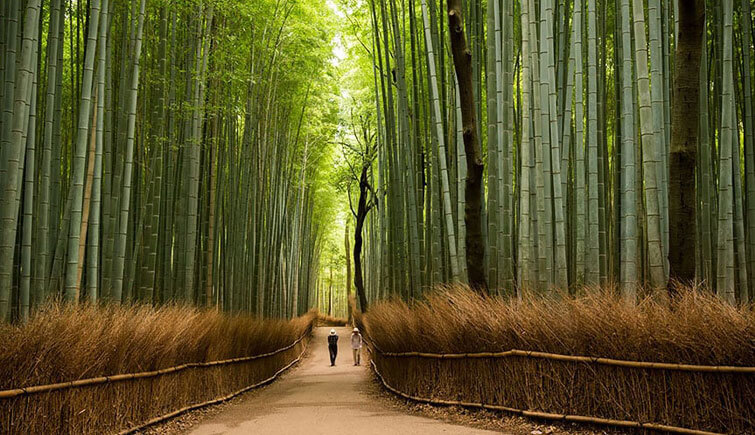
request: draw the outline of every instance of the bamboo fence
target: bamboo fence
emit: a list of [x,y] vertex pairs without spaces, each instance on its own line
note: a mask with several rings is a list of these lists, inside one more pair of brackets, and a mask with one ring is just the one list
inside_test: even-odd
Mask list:
[[[119,435],[126,435],[135,433],[153,425],[163,422],[189,411],[220,403],[224,402],[253,389],[269,384],[284,372],[299,362],[305,354],[307,348],[306,344],[297,358],[279,370],[272,376],[262,381],[246,387],[225,396],[200,403],[187,406],[163,415],[152,419],[140,425],[119,432]],[[302,340],[303,336],[292,345],[293,347]]]
[[[0,391],[0,433],[120,433],[124,434],[133,433],[189,411],[222,402],[269,383],[300,361],[307,349],[306,340],[312,330],[308,327],[305,333],[289,345],[268,353],[244,357],[205,362],[194,362],[158,370],[98,377],[51,384],[30,386]],[[302,350],[294,355],[288,355],[300,345]],[[135,383],[125,381],[140,381]]]
[[259,355],[243,357],[207,362],[200,362],[188,363],[168,368],[151,371],[97,377],[65,382],[25,387],[0,391],[0,399],[7,399],[25,395],[62,390],[66,389],[86,387],[88,386],[132,380],[156,377],[185,370],[190,368],[220,366],[245,362],[268,357],[284,352],[294,347],[304,339],[309,333],[303,335],[291,344],[275,351]]
[[[709,435],[722,433],[653,422],[549,412],[541,410],[526,409],[476,401],[452,400],[424,397],[406,392],[390,384],[378,368],[380,357],[395,359],[406,358],[415,358],[438,361],[487,360],[503,359],[515,357],[527,360],[546,360],[569,363],[594,364],[627,369],[652,370],[708,374],[719,374],[741,376],[755,375],[755,367],[694,365],[622,360],[596,357],[567,355],[533,351],[513,350],[497,352],[455,353],[448,354],[425,352],[385,352],[370,342],[368,349],[376,358],[372,358],[371,365],[377,377],[386,389],[406,399],[429,404],[447,406],[457,406],[507,412],[523,416],[551,420],[603,425],[639,430],[648,430],[672,433],[696,435]],[[423,373],[425,379],[439,379],[441,370],[436,366],[426,367],[418,363],[410,365],[405,365],[407,373],[402,374],[402,379],[410,379],[403,383],[411,386],[415,379],[423,379],[407,372],[412,370]],[[754,423],[745,419],[744,426],[752,427]],[[454,380],[450,379],[448,384],[454,384]],[[742,427],[742,422],[738,422],[738,427]],[[427,373],[435,369],[436,373]],[[444,372],[446,380],[449,374]],[[596,379],[596,383],[602,380]]]
[[520,357],[531,358],[536,358],[561,361],[591,363],[614,366],[643,369],[652,369],[699,372],[755,374],[755,367],[725,366],[697,365],[622,360],[607,358],[584,356],[576,356],[535,351],[513,350],[497,352],[483,352],[446,354],[422,352],[384,352],[376,348],[382,356],[398,358],[405,357],[416,357],[434,359],[496,358]]

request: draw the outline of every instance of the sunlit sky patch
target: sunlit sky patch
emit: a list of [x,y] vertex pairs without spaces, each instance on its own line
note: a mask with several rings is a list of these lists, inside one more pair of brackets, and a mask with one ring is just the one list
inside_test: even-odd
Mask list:
[[[343,43],[341,33],[337,31],[332,40],[332,54],[331,63],[336,67],[340,65],[343,60],[347,57],[346,49]],[[332,0],[327,0],[327,4],[339,19],[344,19],[346,18],[345,14],[337,4]]]

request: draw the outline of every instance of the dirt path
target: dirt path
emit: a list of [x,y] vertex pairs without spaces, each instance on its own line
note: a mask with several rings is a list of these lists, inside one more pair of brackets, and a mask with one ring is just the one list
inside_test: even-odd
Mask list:
[[193,427],[188,433],[195,435],[284,433],[289,434],[384,434],[388,433],[435,434],[441,433],[456,434],[482,434],[491,432],[454,425],[437,420],[404,414],[372,396],[368,369],[363,365],[359,367],[354,367],[348,341],[350,333],[348,328],[337,328],[339,336],[339,354],[335,367],[330,367],[326,339],[330,327],[316,328],[310,346],[310,354],[294,372],[248,399],[233,405],[223,412]]

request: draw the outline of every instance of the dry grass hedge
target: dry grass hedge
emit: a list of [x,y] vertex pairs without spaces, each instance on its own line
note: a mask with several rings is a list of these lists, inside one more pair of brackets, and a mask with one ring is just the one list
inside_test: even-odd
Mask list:
[[[612,292],[596,292],[576,298],[530,298],[523,301],[508,301],[498,298],[484,298],[464,288],[445,288],[429,295],[425,301],[409,305],[398,300],[375,304],[363,321],[373,345],[385,352],[471,353],[504,351],[512,349],[640,361],[708,365],[755,366],[755,314],[751,307],[735,308],[701,292],[685,291],[672,301],[646,299],[636,306],[626,304]],[[519,409],[656,423],[712,431],[740,433],[755,431],[755,375],[688,372],[620,367],[522,357],[442,360],[417,357],[385,357],[377,353],[374,357],[377,367],[390,385],[411,396],[500,405]]]
[[[26,326],[0,326],[0,390],[4,390],[111,375],[159,370],[193,362],[207,362],[263,354],[283,348],[310,331],[316,317],[314,313],[290,321],[276,320],[260,320],[185,307],[86,307],[52,306],[36,314]],[[41,393],[0,400],[0,433],[112,433],[141,423],[179,408],[219,397],[269,378],[301,353],[304,343],[300,343],[291,349],[266,358],[222,366],[191,368],[162,376]]]

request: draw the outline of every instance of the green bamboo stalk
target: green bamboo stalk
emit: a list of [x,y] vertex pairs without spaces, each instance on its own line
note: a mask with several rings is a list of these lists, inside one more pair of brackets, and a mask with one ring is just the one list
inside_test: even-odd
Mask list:
[[514,251],[515,229],[515,195],[513,181],[519,176],[515,172],[517,160],[514,130],[515,126],[513,89],[514,77],[514,19],[513,2],[504,2],[503,14],[504,28],[504,58],[503,62],[504,70],[504,98],[503,102],[505,109],[504,114],[504,156],[502,168],[503,188],[499,193],[500,217],[502,221],[499,234],[501,240],[499,247],[504,253],[499,258],[498,270],[503,272],[503,279],[504,293],[509,296],[514,296],[514,280],[516,255]]
[[124,294],[124,277],[126,246],[131,207],[131,197],[134,157],[135,128],[137,101],[140,71],[140,63],[145,10],[145,0],[141,0],[137,20],[138,24],[135,35],[135,43],[133,55],[133,69],[128,94],[127,110],[128,118],[122,188],[120,201],[119,220],[115,250],[113,284],[111,299],[116,302],[122,302]]
[[753,114],[752,87],[752,75],[751,64],[753,45],[753,32],[751,3],[746,0],[742,0],[741,5],[742,48],[743,74],[743,116],[742,120],[744,132],[744,179],[747,245],[748,271],[750,293],[749,297],[752,301],[755,296],[755,137],[754,128],[755,118]]
[[588,0],[588,21],[587,25],[588,45],[588,85],[587,89],[588,101],[587,134],[587,203],[587,217],[588,221],[587,230],[586,283],[592,285],[598,284],[600,275],[600,252],[599,229],[600,225],[599,206],[598,147],[599,147],[597,131],[598,127],[598,91],[597,68],[597,45],[596,38],[597,30],[596,7],[595,0]]
[[[457,239],[458,245],[457,252],[460,258],[466,258],[466,245],[465,241],[466,235],[466,229],[465,220],[463,219],[465,206],[464,185],[467,176],[466,161],[466,153],[464,147],[463,138],[461,108],[458,103],[460,99],[458,85],[458,81],[454,79],[456,90],[456,123],[457,127],[456,138],[457,180]],[[468,279],[466,275],[466,268],[464,262],[459,263],[460,280],[466,282]]]
[[[20,19],[22,3],[18,0],[12,0],[8,3],[9,13],[7,19],[8,20],[6,32],[4,36],[8,42],[5,51],[5,57],[4,70],[5,79],[2,85],[4,87],[1,124],[3,128],[0,131],[0,144],[2,148],[0,151],[10,149],[10,143],[13,123],[15,98],[14,94],[16,87],[16,62],[18,47],[18,23]],[[7,177],[9,173],[7,165],[3,164],[0,167],[0,176]]]
[[[200,144],[203,132],[202,127],[204,115],[204,102],[206,73],[209,55],[209,37],[206,35],[198,41],[196,59],[198,77],[194,92],[194,110],[192,120],[192,134],[189,153],[189,172],[190,176],[188,198],[188,206],[185,261],[184,301],[189,302],[193,301],[195,289],[194,283],[197,236],[197,225],[200,158]],[[207,13],[206,24],[207,29],[212,27],[214,7],[211,5]],[[201,33],[202,20],[199,20],[201,26],[197,33]]]
[[[594,274],[589,277],[596,281],[597,259],[590,258],[591,261],[586,261],[587,257],[586,241],[594,236],[587,230],[587,212],[588,205],[586,197],[587,190],[586,179],[584,133],[584,110],[583,95],[584,91],[583,62],[582,56],[583,50],[582,39],[583,41],[582,20],[583,6],[581,0],[575,0],[573,16],[572,45],[570,61],[574,66],[576,87],[574,96],[575,116],[575,151],[576,165],[575,169],[576,189],[575,201],[576,217],[576,232],[574,236],[576,249],[576,268],[575,285],[580,285],[587,282],[587,270],[591,270]],[[566,103],[571,107],[571,99]],[[593,226],[598,226],[596,220]],[[597,238],[597,234],[593,235]]]
[[544,165],[544,159],[549,153],[544,152],[541,118],[541,94],[538,37],[534,2],[527,0],[523,0],[522,9],[522,22],[527,23],[528,39],[532,44],[529,59],[532,81],[532,120],[535,155],[535,174],[538,241],[537,245],[538,261],[539,290],[543,291],[548,290],[553,283],[553,257],[552,244],[548,243],[549,234],[553,235],[550,229],[550,219],[546,218],[547,212],[546,205],[549,201],[546,196],[546,189]]
[[[40,0],[31,0],[27,3],[24,18],[20,55],[15,80],[12,124],[2,124],[12,127],[8,136],[7,146],[0,150],[2,157],[0,164],[5,170],[0,179],[2,183],[0,193],[0,247],[0,321],[10,321],[13,261],[18,223],[18,204],[17,197],[20,193],[23,163],[25,156],[34,73],[36,42],[39,32],[39,23],[38,16],[40,8]],[[10,94],[6,91],[6,96]]]
[[670,144],[666,130],[668,126],[666,122],[665,99],[669,83],[663,75],[663,48],[662,44],[663,34],[661,7],[661,0],[648,0],[648,20],[651,84],[651,94],[654,131],[655,140],[657,145],[656,154],[656,170],[658,183],[659,209],[661,225],[664,268],[666,275],[664,279],[668,280],[669,268],[667,260],[669,251],[668,183],[668,157]]
[[90,6],[89,29],[83,71],[83,79],[81,91],[75,147],[73,156],[72,181],[71,189],[72,203],[65,275],[65,299],[76,304],[79,300],[79,284],[78,279],[79,263],[84,261],[78,257],[83,216],[84,184],[87,148],[87,141],[89,134],[93,75],[100,16],[100,0],[94,0]]
[[621,190],[621,207],[622,215],[618,217],[621,228],[620,240],[621,252],[620,282],[622,294],[626,300],[632,301],[636,300],[639,278],[638,255],[639,243],[637,231],[638,226],[635,172],[636,165],[634,133],[634,114],[635,110],[633,92],[630,15],[629,0],[621,0],[622,69],[622,90],[621,99],[622,107],[621,111],[622,115],[621,166],[622,171]]
[[733,206],[734,233],[735,249],[736,287],[736,295],[738,303],[745,303],[749,302],[749,296],[746,251],[746,239],[744,226],[743,199],[740,152],[741,148],[740,144],[740,140],[737,127],[735,129],[736,135],[736,139],[734,143],[736,147],[732,154],[733,192],[734,197]]
[[540,48],[541,62],[541,75],[547,79],[541,82],[543,105],[543,114],[544,130],[546,130],[545,125],[549,125],[549,134],[543,133],[543,138],[549,140],[543,146],[550,146],[550,153],[546,152],[546,168],[550,167],[550,172],[553,193],[552,200],[553,223],[554,227],[553,244],[555,259],[554,267],[555,279],[554,284],[561,289],[568,288],[566,252],[566,229],[564,211],[564,203],[561,179],[560,135],[558,130],[557,103],[555,84],[556,80],[555,71],[554,46],[552,30],[554,18],[553,0],[546,0],[541,3],[541,44]]
[[99,294],[99,270],[100,224],[102,197],[102,185],[105,113],[105,77],[107,50],[107,43],[109,36],[109,0],[103,0],[102,9],[101,29],[99,33],[98,50],[97,83],[96,145],[94,165],[94,175],[92,189],[92,202],[90,222],[91,229],[89,234],[87,264],[87,299],[92,303],[97,302]]
[[499,191],[503,189],[500,178],[504,164],[503,143],[504,134],[503,115],[503,83],[504,79],[502,65],[503,61],[501,8],[499,0],[492,0],[492,5],[488,4],[489,12],[493,17],[493,28],[489,30],[488,38],[492,40],[491,47],[493,51],[490,55],[494,63],[488,67],[494,71],[494,79],[491,83],[492,99],[493,107],[488,108],[489,115],[494,118],[488,121],[495,125],[493,135],[488,137],[488,153],[487,184],[488,194],[487,209],[490,211],[487,216],[488,223],[487,227],[488,239],[487,254],[488,268],[488,279],[491,289],[498,290],[500,281],[498,276],[501,272],[498,268],[500,239],[498,235],[502,216],[498,213],[500,196]]
[[54,0],[51,5],[50,18],[50,24],[48,30],[47,55],[47,83],[45,97],[45,110],[43,130],[42,158],[40,170],[37,217],[35,221],[38,229],[38,247],[34,267],[33,293],[40,299],[44,297],[50,266],[50,248],[51,240],[50,216],[52,156],[52,148],[53,130],[56,102],[59,98],[58,89],[61,76],[58,72],[58,52],[62,50],[62,40],[59,36],[62,26],[61,0]]
[[[21,277],[19,287],[19,317],[22,322],[28,321],[30,312],[30,305],[32,297],[31,290],[32,262],[32,242],[34,219],[35,184],[34,180],[36,173],[35,169],[36,159],[35,155],[36,147],[36,119],[38,71],[37,72],[38,45],[36,39],[40,37],[38,31],[34,34],[33,49],[33,57],[34,65],[32,73],[33,79],[30,104],[26,128],[27,131],[24,180],[23,191],[24,198],[21,251]],[[38,9],[35,14],[40,14]]]
[[656,124],[659,120],[654,117],[651,103],[647,40],[645,32],[645,23],[643,5],[641,1],[633,1],[634,31],[634,39],[636,48],[635,59],[636,77],[639,96],[639,107],[643,160],[643,170],[647,227],[647,259],[650,272],[650,286],[657,289],[666,286],[666,263],[662,238],[663,236],[659,187],[658,186],[662,179],[658,177],[660,164],[658,160],[659,150],[664,147],[662,131]]
[[734,214],[733,156],[734,152],[733,147],[735,130],[734,121],[734,96],[732,56],[733,21],[733,4],[729,1],[722,3],[723,11],[723,25],[721,62],[722,66],[721,121],[719,153],[718,218],[717,253],[717,268],[716,291],[719,297],[732,304],[736,302],[735,283],[736,278],[735,265]]
[[440,106],[438,95],[438,88],[435,64],[435,57],[430,29],[426,0],[422,0],[422,10],[428,60],[428,66],[430,74],[430,89],[431,103],[433,108],[436,138],[438,143],[439,155],[439,173],[441,180],[441,194],[444,211],[447,242],[450,258],[451,274],[453,281],[458,281],[460,277],[456,248],[455,233],[451,207],[449,181],[446,160],[446,151]]
[[391,0],[392,19],[394,34],[394,57],[396,61],[398,101],[400,134],[404,148],[399,155],[403,163],[403,171],[407,189],[402,189],[406,197],[409,244],[408,242],[410,290],[411,294],[420,291],[420,247],[418,233],[419,229],[417,205],[416,184],[414,157],[412,146],[414,142],[410,138],[411,129],[409,125],[409,100],[407,91],[405,58],[403,46],[405,43],[400,37],[398,14],[395,0]]
[[[713,212],[712,207],[714,186],[713,165],[711,154],[711,147],[709,131],[708,91],[709,87],[708,76],[707,47],[701,52],[700,73],[700,92],[699,103],[700,107],[698,153],[700,157],[698,166],[697,189],[700,206],[700,219],[701,225],[700,232],[701,238],[699,243],[701,247],[702,269],[697,272],[698,279],[706,284],[711,288],[715,288],[715,283],[714,258],[715,254],[713,236]],[[701,44],[704,46],[706,36],[703,34]]]
[[538,284],[535,277],[539,271],[536,264],[538,258],[534,248],[541,246],[531,240],[531,229],[537,237],[537,226],[533,225],[534,220],[531,216],[531,196],[537,192],[530,192],[530,186],[534,180],[532,174],[536,171],[532,154],[532,143],[530,135],[531,119],[530,101],[532,100],[531,94],[530,47],[528,7],[528,0],[522,0],[522,12],[520,17],[522,32],[522,77],[521,81],[522,93],[522,136],[520,146],[522,162],[522,171],[520,197],[521,207],[519,241],[519,282],[520,292],[533,290]]

